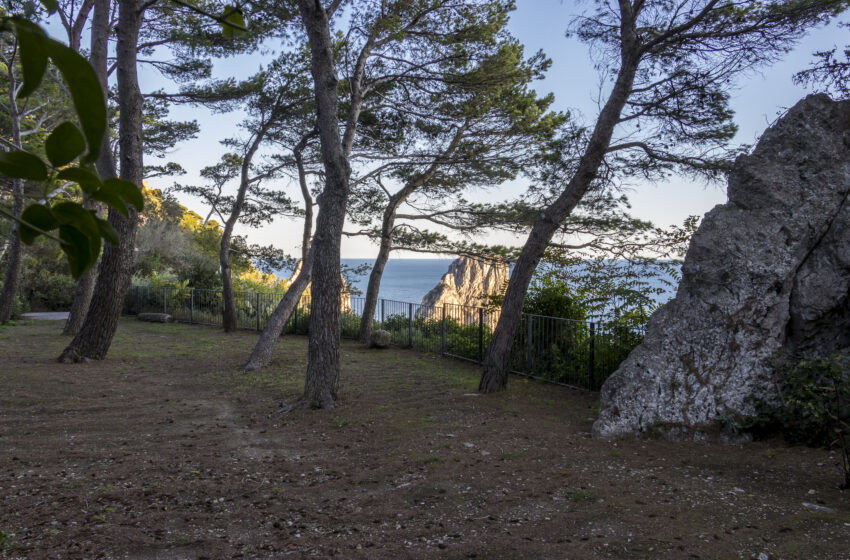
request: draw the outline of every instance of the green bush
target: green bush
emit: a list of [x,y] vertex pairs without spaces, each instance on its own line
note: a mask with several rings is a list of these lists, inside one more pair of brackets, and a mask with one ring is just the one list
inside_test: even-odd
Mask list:
[[19,295],[16,295],[11,317],[13,319],[19,318],[22,314],[26,313],[30,310],[29,303],[27,300]]
[[76,281],[69,275],[55,273],[48,270],[31,270],[21,280],[23,297],[28,301],[29,309],[41,311],[57,311],[70,309],[76,287]]
[[814,358],[797,362],[777,361],[775,366],[782,379],[779,402],[758,404],[759,415],[746,421],[746,427],[758,434],[779,433],[789,442],[813,446],[839,449],[842,455],[844,480],[841,489],[850,488],[850,371],[846,357],[833,356],[826,358]]

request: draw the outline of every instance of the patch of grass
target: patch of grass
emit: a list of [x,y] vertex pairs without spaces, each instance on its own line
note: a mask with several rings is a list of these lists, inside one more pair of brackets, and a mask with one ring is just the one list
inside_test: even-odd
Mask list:
[[424,465],[432,464],[441,462],[441,459],[435,455],[431,454],[424,457],[419,460],[420,463]]
[[13,551],[16,547],[16,543],[12,537],[12,535],[3,531],[0,531],[0,551]]
[[521,458],[525,456],[526,452],[522,450],[514,450],[510,451],[502,452],[500,456],[502,460],[509,460]]
[[337,418],[332,420],[332,424],[335,428],[339,429],[343,428],[347,426],[351,423],[350,419],[346,418]]
[[569,499],[575,502],[592,502],[596,501],[596,497],[592,491],[588,489],[580,489],[572,492],[568,495]]

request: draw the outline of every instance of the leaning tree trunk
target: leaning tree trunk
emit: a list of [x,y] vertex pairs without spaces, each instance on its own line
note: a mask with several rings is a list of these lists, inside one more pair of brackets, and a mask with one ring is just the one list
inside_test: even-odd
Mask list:
[[[125,217],[113,209],[109,210],[108,220],[119,235],[120,243],[117,247],[107,243],[105,246],[91,303],[82,328],[59,358],[61,362],[83,361],[89,359],[102,359],[106,356],[117,328],[124,299],[130,283],[134,260],[134,243],[138,217],[134,208],[129,207],[130,217]],[[142,116],[142,97],[138,83],[136,53],[137,38],[143,15],[137,0],[119,0],[119,18],[117,28],[117,51],[118,103],[121,108],[119,121],[120,177],[140,186],[143,179]]]
[[298,170],[299,182],[305,206],[305,216],[302,237],[302,258],[298,274],[268,320],[250,357],[243,369],[247,371],[254,371],[266,366],[271,360],[276,343],[282,334],[293,313],[297,310],[303,294],[310,282],[312,267],[312,254],[310,250],[313,220],[313,200],[307,184],[305,167],[303,163],[302,152],[313,133],[309,133],[294,147],[293,151]]
[[243,369],[248,372],[258,370],[268,365],[272,358],[274,347],[290,318],[297,308],[303,294],[310,282],[312,267],[312,253],[309,253],[306,259],[302,259],[301,270],[269,318],[249,359]]
[[[599,116],[592,135],[579,164],[576,173],[560,196],[535,219],[531,232],[511,275],[502,305],[500,318],[494,331],[484,363],[484,369],[479,386],[479,391],[487,393],[503,390],[507,384],[510,355],[516,331],[521,322],[523,302],[531,279],[538,264],[556,231],[580,201],[594,180],[603,161],[614,131],[630,93],[639,62],[638,50],[624,46],[621,68],[611,93]],[[625,44],[634,43],[623,38]]]
[[379,251],[369,277],[361,320],[359,338],[363,342],[368,342],[372,332],[373,322],[376,310],[382,276],[391,251],[391,237],[382,227],[382,233],[380,242]]
[[250,146],[243,159],[241,166],[240,186],[230,214],[225,224],[221,240],[219,257],[223,289],[223,301],[222,312],[223,328],[225,332],[235,332],[237,328],[237,318],[234,289],[233,289],[230,253],[233,230],[242,212],[249,184],[249,173],[252,160],[272,122],[274,118],[270,116],[266,123],[258,130]]
[[[107,98],[107,60],[109,29],[110,0],[94,0],[91,34],[91,50],[90,61],[97,75],[104,93],[104,98]],[[93,293],[97,274],[97,268],[93,266],[78,280],[70,312],[63,331],[64,335],[74,336],[79,332],[89,308]],[[117,175],[110,147],[108,132],[103,138],[101,145],[101,150],[96,165],[100,178],[104,180]],[[86,208],[97,210],[99,205],[93,201],[87,201]]]
[[[6,323],[11,319],[14,309],[19,286],[23,256],[23,245],[20,238],[18,222],[13,222],[10,233],[10,239],[8,249],[9,256],[2,291],[0,295],[0,323]],[[23,182],[19,179],[13,179],[13,212],[15,216],[20,217],[23,210]]]
[[[93,293],[97,274],[97,267],[93,266],[79,278],[77,282],[71,307],[62,334],[64,335],[75,336],[81,328],[89,308]],[[85,204],[86,209],[97,211],[98,205],[93,201],[87,200]]]
[[362,342],[368,342],[372,331],[372,324],[376,309],[381,279],[392,248],[392,236],[398,208],[418,189],[422,187],[433,178],[444,162],[448,161],[458,147],[468,128],[468,121],[457,129],[452,140],[443,153],[439,156],[418,176],[409,182],[399,191],[390,197],[382,218],[380,247],[375,263],[370,274],[362,316],[359,337]]

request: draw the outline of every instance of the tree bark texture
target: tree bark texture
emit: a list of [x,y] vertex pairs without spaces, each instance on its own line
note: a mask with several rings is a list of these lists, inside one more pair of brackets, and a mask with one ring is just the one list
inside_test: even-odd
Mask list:
[[334,65],[334,55],[327,13],[319,0],[299,0],[298,5],[311,47],[311,72],[314,80],[317,109],[317,124],[325,173],[325,187],[319,201],[319,211],[312,246],[313,255],[311,317],[308,351],[308,361],[303,398],[298,406],[314,408],[333,408],[337,404],[340,369],[339,352],[340,330],[340,296],[342,285],[340,274],[340,247],[351,173],[345,146],[351,146],[362,99],[359,95],[361,74],[353,76],[351,85],[352,101],[344,145],[339,132],[338,109],[338,81]]
[[[8,322],[13,312],[20,281],[24,248],[19,233],[19,223],[14,221],[10,232],[9,257],[3,285],[0,295],[0,324]],[[22,115],[19,109],[16,96],[20,86],[15,73],[14,65],[16,48],[12,57],[12,64],[6,69],[9,81],[8,100],[8,108],[13,144],[18,150],[22,149],[21,121]],[[13,214],[19,219],[24,209],[24,182],[20,179],[11,179],[13,204]]]
[[[94,0],[91,34],[91,50],[90,61],[100,81],[104,94],[107,99],[107,62],[108,48],[110,0]],[[78,280],[70,312],[63,331],[64,335],[76,336],[82,326],[92,298],[97,274],[97,267],[93,266]],[[104,180],[117,175],[110,147],[108,132],[103,138],[101,149],[96,165],[100,178]],[[98,210],[99,204],[87,201],[86,208]]]
[[268,365],[271,360],[274,348],[292,315],[297,309],[303,294],[310,282],[312,270],[312,262],[311,243],[313,220],[313,200],[308,187],[302,153],[313,133],[304,136],[301,140],[293,149],[298,172],[300,186],[305,206],[305,219],[302,238],[302,259],[299,273],[268,320],[250,357],[243,369],[247,371],[255,371]]
[[559,197],[536,218],[509,280],[499,319],[483,364],[484,368],[478,391],[488,393],[503,390],[507,385],[510,355],[516,331],[521,322],[524,299],[531,279],[554,234],[580,201],[596,177],[610,143],[614,131],[632,88],[640,59],[633,19],[624,12],[621,33],[622,39],[621,64],[617,78],[607,101],[600,113],[590,139],[575,174]]
[[[18,222],[14,222],[11,228],[8,249],[8,259],[2,291],[0,293],[0,323],[6,323],[11,319],[19,287],[23,256],[23,244],[20,238]],[[13,212],[15,216],[20,217],[23,211],[23,182],[19,179],[13,179]],[[17,119],[11,119],[15,123]],[[16,128],[14,123],[12,128]]]
[[[72,362],[93,359],[102,359],[106,356],[117,328],[124,299],[130,283],[134,260],[134,243],[139,214],[130,206],[130,216],[127,218],[110,208],[108,220],[118,233],[120,240],[119,246],[105,244],[97,280],[89,309],[81,329],[59,358],[60,362]],[[121,108],[119,125],[120,177],[140,186],[143,179],[142,116],[142,97],[138,83],[136,57],[137,38],[143,15],[137,0],[119,0],[119,13],[116,50],[118,87],[118,103]]]

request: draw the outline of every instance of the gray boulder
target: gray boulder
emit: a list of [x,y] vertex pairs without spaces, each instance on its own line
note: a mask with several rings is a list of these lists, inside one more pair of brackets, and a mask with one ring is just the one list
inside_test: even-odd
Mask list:
[[163,313],[139,313],[137,316],[137,320],[146,322],[150,322],[169,323],[174,322],[174,318],[171,315]]
[[369,343],[369,348],[386,348],[390,346],[391,342],[391,333],[385,330],[380,329],[376,330],[373,330],[370,336]]
[[823,95],[805,97],[764,134],[752,154],[738,158],[729,176],[728,201],[709,212],[690,244],[676,297],[652,316],[643,342],[603,385],[599,418],[592,427],[595,437],[611,438],[663,427],[669,437],[704,439],[717,437],[718,417],[728,413],[753,415],[755,400],[776,400],[778,384],[768,360],[779,351],[800,355],[827,354],[850,345],[850,162],[850,102],[835,102]]

